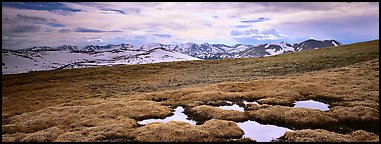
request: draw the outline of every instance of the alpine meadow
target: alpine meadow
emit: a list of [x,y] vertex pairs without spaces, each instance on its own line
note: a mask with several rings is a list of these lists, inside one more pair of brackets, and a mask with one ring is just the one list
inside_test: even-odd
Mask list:
[[188,3],[84,2],[2,2],[2,142],[379,142],[379,3],[345,3],[341,2],[301,3],[259,3]]

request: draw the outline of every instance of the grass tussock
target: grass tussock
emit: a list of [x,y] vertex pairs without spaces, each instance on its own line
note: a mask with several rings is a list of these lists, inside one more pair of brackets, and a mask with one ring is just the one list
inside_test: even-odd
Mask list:
[[234,110],[226,110],[214,107],[212,106],[203,105],[188,109],[185,112],[189,117],[195,120],[199,123],[202,123],[208,120],[213,119],[230,120],[228,121],[242,122],[248,120],[248,119],[244,112],[242,112]]
[[[111,137],[118,137],[129,136],[129,130],[137,126],[136,120],[152,118],[163,118],[172,114],[171,109],[165,106],[160,105],[160,103],[151,101],[132,101],[124,102],[123,100],[115,101],[110,100],[100,104],[84,106],[79,106],[51,107],[33,112],[25,113],[12,117],[9,124],[5,125],[2,125],[2,133],[7,134],[26,133],[27,139],[24,141],[54,141],[56,138],[60,141],[64,141],[67,137],[69,141],[72,140],[83,141],[86,137],[86,141],[93,141],[102,140]],[[62,132],[52,136],[46,134],[53,128],[58,129]],[[58,135],[65,132],[71,132],[60,137]],[[20,139],[12,139],[16,141]]]
[[51,142],[55,140],[59,135],[63,133],[63,131],[57,127],[50,127],[50,128],[43,130],[30,134],[20,141],[25,142]]
[[304,130],[299,130],[291,132],[286,132],[285,135],[280,138],[280,141],[289,142],[378,142],[380,138],[376,135],[362,130],[358,130],[348,134],[340,134],[321,129],[312,130],[310,129],[306,129]]
[[173,121],[166,123],[151,123],[139,128],[133,133],[136,134],[135,141],[150,142],[197,142],[220,141],[225,141],[221,138],[239,138],[243,136],[243,131],[238,127],[236,123],[229,121],[212,119],[208,121],[201,125],[193,125],[183,122],[179,122]]
[[379,133],[379,110],[370,107],[362,106],[347,107],[337,106],[328,112],[328,115],[338,120],[338,124],[336,125],[339,125],[348,129],[353,130],[359,130],[357,129],[366,130],[375,133]]
[[308,128],[326,128],[335,123],[336,119],[333,118],[324,112],[319,110],[303,108],[294,108],[283,106],[269,106],[269,107],[256,110],[245,111],[251,119],[261,123],[274,124],[284,126],[291,128],[301,129]]

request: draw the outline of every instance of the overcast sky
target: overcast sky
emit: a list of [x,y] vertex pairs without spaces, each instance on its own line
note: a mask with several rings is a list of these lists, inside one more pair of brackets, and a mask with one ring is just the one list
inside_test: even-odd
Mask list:
[[345,44],[370,40],[379,39],[379,2],[372,3],[364,2],[359,3],[333,2],[319,2],[315,3],[307,2],[270,3],[262,2],[247,2],[243,3],[219,2],[201,3],[195,2],[185,3],[181,2],[139,3],[128,2],[124,3],[115,2],[77,3],[59,3],[51,2],[37,3],[29,2],[21,3],[2,2],[2,40],[3,48],[12,49],[19,49],[37,46],[45,46],[76,45],[82,47],[86,45],[101,45],[127,43],[135,45],[150,43],[176,44],[189,42],[200,43],[218,43],[230,45],[239,44],[258,44],[285,41],[292,44],[312,38],[321,40],[326,39],[334,39]]

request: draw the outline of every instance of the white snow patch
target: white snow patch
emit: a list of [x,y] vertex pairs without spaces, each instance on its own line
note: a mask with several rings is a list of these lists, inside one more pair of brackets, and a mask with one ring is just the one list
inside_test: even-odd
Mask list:
[[339,46],[336,42],[332,41],[331,41],[334,46]]

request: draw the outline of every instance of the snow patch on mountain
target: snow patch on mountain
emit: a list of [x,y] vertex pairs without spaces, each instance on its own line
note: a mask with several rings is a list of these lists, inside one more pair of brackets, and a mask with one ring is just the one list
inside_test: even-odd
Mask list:
[[[166,50],[159,48],[158,48],[145,51],[131,50],[109,51],[94,53],[79,52],[63,51],[41,51],[37,52],[33,51],[15,51],[3,50],[2,55],[2,74],[8,74],[25,73],[31,71],[35,71],[50,70],[64,68],[79,68],[84,67],[107,66],[126,64],[142,64],[151,63],[166,62],[177,61],[196,60],[200,60],[200,59],[179,53]],[[97,51],[102,51],[98,49]]]

